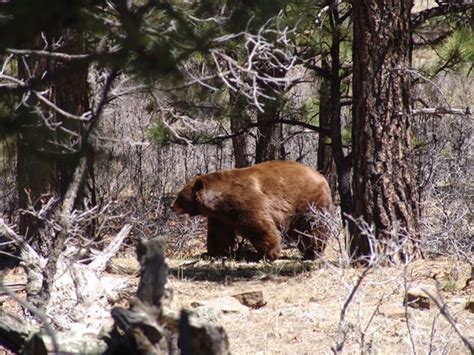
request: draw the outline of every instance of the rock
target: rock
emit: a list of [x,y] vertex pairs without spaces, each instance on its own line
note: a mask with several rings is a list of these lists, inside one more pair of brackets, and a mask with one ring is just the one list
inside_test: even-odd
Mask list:
[[474,301],[470,300],[472,301],[468,301],[465,306],[465,309],[472,313],[474,313]]
[[113,258],[109,260],[106,266],[106,271],[113,274],[125,275],[136,275],[139,271],[140,266],[137,260],[135,259]]
[[395,319],[403,319],[410,318],[411,314],[408,312],[406,312],[405,307],[402,307],[394,305],[384,305],[379,308],[379,313],[384,316],[388,318]]
[[233,297],[237,299],[240,303],[248,307],[253,308],[259,308],[264,306],[268,303],[264,300],[263,296],[263,292],[260,290],[258,291],[253,291],[236,294],[231,297]]
[[[408,291],[405,296],[403,303],[404,306],[407,306],[416,309],[430,309],[431,303],[431,301],[427,294],[420,288],[421,289],[413,289]],[[430,294],[434,295],[434,293],[429,290],[427,291],[431,293]]]
[[198,318],[203,321],[211,323],[220,324],[222,321],[223,315],[223,311],[209,306],[200,306],[191,310],[190,313]]
[[469,278],[467,279],[463,290],[470,292],[474,292],[474,265],[472,265],[471,268],[471,274]]
[[229,296],[221,297],[206,300],[198,301],[191,303],[191,307],[200,307],[204,306],[212,308],[221,311],[225,314],[226,313],[249,313],[249,308],[241,304],[236,298]]
[[466,285],[464,286],[462,290],[467,294],[470,295],[474,295],[474,281],[468,281],[470,280],[466,281]]
[[307,319],[311,322],[315,322],[318,318],[319,314],[317,311],[307,311],[303,314],[306,319]]

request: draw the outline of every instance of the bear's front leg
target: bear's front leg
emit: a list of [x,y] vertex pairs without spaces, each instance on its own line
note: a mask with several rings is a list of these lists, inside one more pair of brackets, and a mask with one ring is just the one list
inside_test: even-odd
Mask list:
[[257,215],[249,216],[241,222],[241,235],[250,241],[257,251],[259,259],[265,258],[270,261],[276,260],[280,256],[281,248],[281,234],[272,219],[264,215],[255,214]]
[[213,217],[208,217],[207,249],[207,254],[210,256],[229,256],[235,245],[236,239],[236,235],[235,228],[230,224],[224,222],[217,218]]
[[280,255],[281,251],[280,239],[279,235],[273,235],[265,234],[262,240],[255,239],[251,241],[253,245],[257,251],[258,255],[258,259],[262,259],[264,258],[269,261],[273,261],[277,259]]

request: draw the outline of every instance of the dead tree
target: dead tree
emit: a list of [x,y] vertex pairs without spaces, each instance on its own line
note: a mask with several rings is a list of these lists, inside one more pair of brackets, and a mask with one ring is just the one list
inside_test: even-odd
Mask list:
[[165,240],[161,236],[148,241],[140,241],[137,250],[137,255],[141,268],[141,277],[137,292],[137,297],[131,300],[129,309],[118,307],[112,308],[112,316],[115,322],[114,327],[107,340],[108,344],[107,354],[114,354],[123,353],[125,348],[129,353],[150,354],[166,353],[199,354],[229,354],[229,344],[226,332],[221,326],[216,326],[196,319],[183,310],[181,314],[166,309],[165,305],[167,296],[165,286],[167,278],[168,269],[164,259]]

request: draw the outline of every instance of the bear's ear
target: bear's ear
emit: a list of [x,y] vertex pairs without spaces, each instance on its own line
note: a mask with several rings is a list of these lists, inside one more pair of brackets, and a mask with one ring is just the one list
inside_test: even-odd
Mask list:
[[198,178],[195,182],[192,189],[194,194],[199,191],[203,189],[204,189],[204,183],[202,179]]

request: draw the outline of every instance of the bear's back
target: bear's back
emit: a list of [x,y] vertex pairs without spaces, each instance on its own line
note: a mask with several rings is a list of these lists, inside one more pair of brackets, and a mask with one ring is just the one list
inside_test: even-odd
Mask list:
[[330,188],[324,176],[310,167],[294,161],[269,161],[245,168],[229,170],[231,176],[234,182],[241,183],[246,186],[249,193],[256,192],[256,197],[260,193],[269,198],[279,201],[282,205],[289,204],[299,210],[307,207],[308,203],[316,204],[319,207],[329,207],[332,203]]

